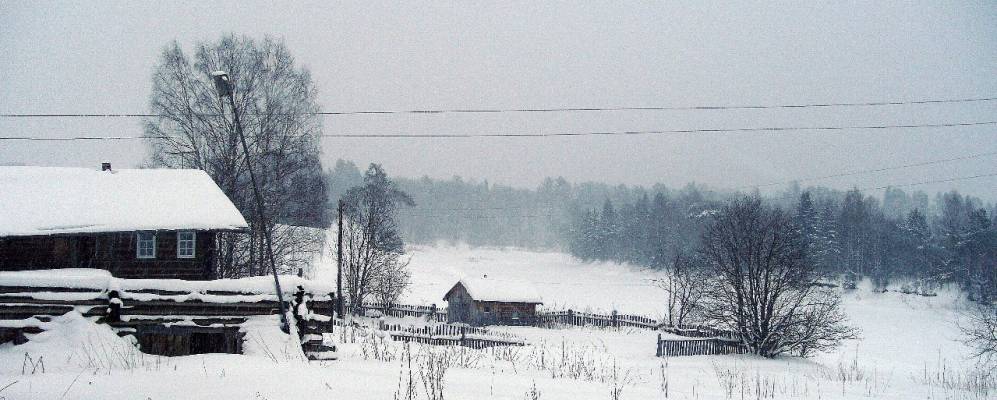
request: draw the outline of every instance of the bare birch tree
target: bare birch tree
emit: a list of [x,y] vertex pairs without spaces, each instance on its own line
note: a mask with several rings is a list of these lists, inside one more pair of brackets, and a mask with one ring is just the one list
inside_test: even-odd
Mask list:
[[973,356],[981,361],[984,365],[997,363],[997,304],[981,304],[976,305],[974,309],[967,314],[969,320],[967,324],[961,324],[960,327],[964,335],[963,342],[973,349]]
[[[294,235],[300,232],[287,225],[327,228],[328,220],[318,141],[321,133],[321,121],[314,113],[319,110],[316,100],[317,93],[308,71],[297,66],[283,42],[267,37],[259,41],[243,36],[226,35],[216,42],[199,42],[191,59],[175,40],[165,48],[154,71],[150,107],[155,116],[144,123],[152,164],[157,167],[202,169],[207,172],[242,213],[250,224],[251,234],[222,234],[215,255],[217,277],[234,277],[267,273],[265,263],[259,262],[264,244],[263,225],[272,231],[279,270],[291,272],[299,265],[289,262],[288,252],[298,248],[290,243],[322,238],[315,235]],[[227,71],[234,85],[234,100],[240,115],[258,181],[264,199],[265,221],[259,221],[252,198],[245,155],[239,143],[231,111],[218,95],[209,74],[217,70]]]
[[701,312],[701,301],[704,294],[706,277],[699,268],[688,260],[683,254],[677,253],[666,276],[656,281],[657,286],[666,292],[666,302],[665,307],[667,322],[669,326],[681,327],[699,319]]
[[753,353],[768,357],[789,353],[806,356],[815,351],[827,350],[837,346],[842,340],[856,337],[858,331],[846,325],[846,318],[840,309],[840,297],[834,292],[819,284],[814,264],[806,256],[805,247],[791,218],[780,210],[763,206],[758,197],[748,197],[731,202],[713,217],[713,221],[704,234],[701,251],[713,279],[708,285],[704,300],[704,314],[712,323],[735,332]]
[[398,206],[413,206],[414,202],[408,195],[400,190],[388,178],[382,167],[372,163],[364,175],[363,185],[350,189],[344,196],[343,249],[343,267],[345,296],[350,305],[360,305],[372,295],[381,300],[395,301],[408,284],[407,261],[403,261],[404,245],[394,216]]

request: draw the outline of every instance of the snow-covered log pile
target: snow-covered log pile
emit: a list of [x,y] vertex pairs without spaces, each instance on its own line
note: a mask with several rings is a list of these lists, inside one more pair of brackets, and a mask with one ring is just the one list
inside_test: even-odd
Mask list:
[[[220,302],[275,301],[277,297],[272,275],[235,279],[224,279],[205,281],[192,281],[176,279],[123,279],[112,277],[108,271],[96,269],[54,269],[52,270],[12,271],[0,271],[0,287],[5,287],[4,296],[16,295],[45,300],[75,300],[88,297],[92,299],[106,297],[109,292],[116,291],[123,300],[151,301],[151,300]],[[294,276],[280,276],[280,283],[285,296],[290,296],[301,287],[306,293],[326,295],[336,292],[334,285],[323,283]]]
[[[0,272],[0,342],[12,341],[19,343],[28,340],[26,336],[41,333],[52,318],[74,311],[115,328],[119,334],[137,334],[143,345],[142,331],[153,328],[234,331],[253,317],[279,314],[280,308],[272,276],[206,281],[190,281],[171,279],[119,279],[102,270],[87,269],[49,270]],[[300,321],[308,321],[306,329],[322,331],[332,317],[334,287],[295,276],[282,276],[280,280],[285,302],[292,302],[290,309]]]

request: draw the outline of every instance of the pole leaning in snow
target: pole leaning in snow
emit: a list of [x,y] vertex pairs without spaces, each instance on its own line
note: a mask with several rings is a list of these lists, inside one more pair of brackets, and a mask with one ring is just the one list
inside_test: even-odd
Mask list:
[[234,99],[233,88],[226,72],[222,71],[216,71],[211,73],[213,79],[220,97],[228,97],[232,110],[237,132],[246,157],[245,159],[252,184],[259,222],[264,233],[264,238],[266,242],[268,259],[274,279],[275,289],[280,308],[281,330],[285,333],[291,333],[287,316],[287,307],[283,299],[283,294],[277,272],[273,250],[271,232],[267,229],[263,201],[257,183],[248,147]]
[[343,256],[342,252],[343,222],[343,213],[344,203],[341,198],[338,203],[338,221],[337,226],[338,230],[337,239],[337,291],[336,295],[337,299],[337,310],[336,312],[338,317],[342,318],[343,312],[342,287],[342,262]]

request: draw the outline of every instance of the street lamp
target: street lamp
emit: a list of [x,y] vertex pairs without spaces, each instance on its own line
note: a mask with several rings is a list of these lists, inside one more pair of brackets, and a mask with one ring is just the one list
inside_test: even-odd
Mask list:
[[267,229],[264,211],[264,204],[257,183],[248,147],[242,127],[237,107],[234,101],[233,90],[228,74],[223,71],[215,71],[210,73],[220,98],[227,97],[232,110],[237,133],[244,151],[245,158],[253,189],[258,219],[260,226],[264,233],[264,237],[267,247],[268,259],[274,279],[275,287],[280,307],[281,330],[285,333],[289,333],[290,329],[287,317],[287,308],[284,302],[280,282],[278,277],[272,245],[271,231]]

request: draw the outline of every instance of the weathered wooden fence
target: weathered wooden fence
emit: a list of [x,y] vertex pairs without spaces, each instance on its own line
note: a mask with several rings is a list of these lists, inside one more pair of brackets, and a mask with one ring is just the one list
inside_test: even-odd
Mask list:
[[636,315],[620,314],[614,311],[610,314],[598,314],[579,312],[571,310],[564,311],[538,311],[537,313],[535,326],[542,327],[551,327],[559,325],[587,326],[604,327],[632,327],[648,329],[657,329],[658,323],[655,319],[643,316]]
[[355,315],[366,315],[377,314],[394,317],[414,317],[425,318],[430,321],[439,322],[447,322],[447,312],[446,308],[437,308],[435,304],[430,306],[416,305],[378,303],[370,302],[358,306],[348,305],[344,305],[344,312]]
[[477,349],[505,346],[522,346],[525,344],[521,341],[512,341],[473,337],[458,337],[440,336],[424,335],[419,333],[399,332],[389,332],[393,340],[399,341],[419,343],[433,345],[446,345],[467,347]]
[[421,327],[386,323],[379,320],[376,325],[368,325],[352,324],[345,320],[337,319],[333,321],[336,326],[344,326],[365,327],[386,332],[393,340],[434,345],[448,345],[468,347],[477,349],[501,346],[525,346],[525,341],[517,336],[502,332],[496,332],[483,328],[452,324],[441,324],[422,326]]
[[681,336],[693,338],[718,338],[736,341],[737,337],[735,333],[730,331],[699,325],[688,325],[676,326],[662,325],[657,328],[662,331]]
[[710,338],[688,338],[677,339],[669,338],[663,339],[661,334],[658,334],[656,356],[661,357],[681,356],[704,355],[739,354],[746,352],[746,348],[739,341],[723,338],[714,337]]

